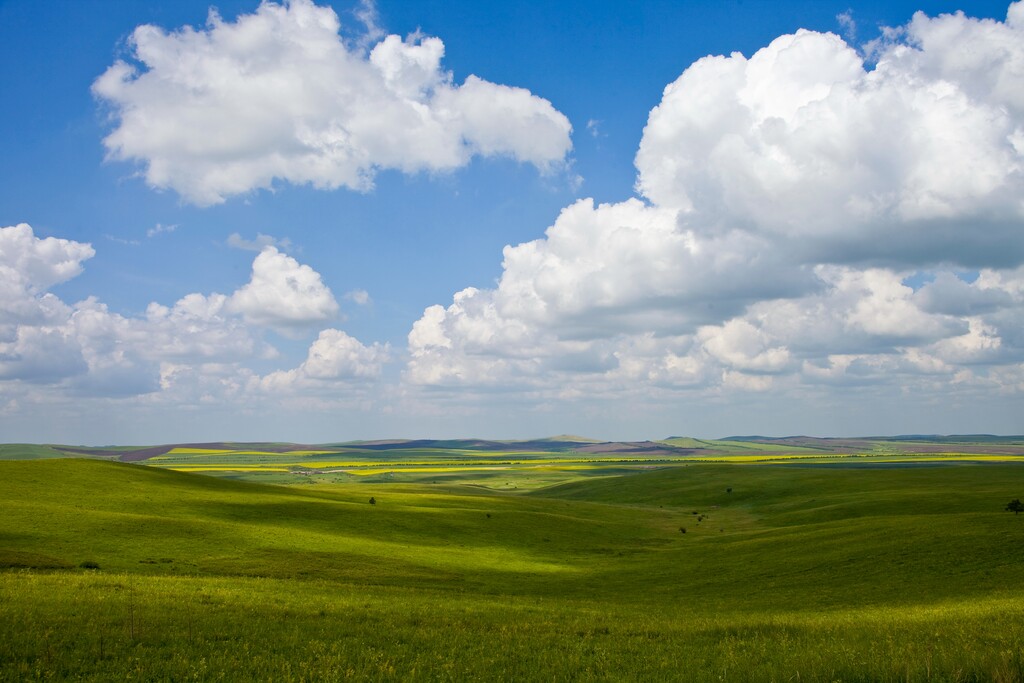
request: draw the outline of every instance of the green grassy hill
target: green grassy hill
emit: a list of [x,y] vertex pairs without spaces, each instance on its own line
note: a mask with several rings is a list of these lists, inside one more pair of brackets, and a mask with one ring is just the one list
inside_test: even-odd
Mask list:
[[588,479],[521,495],[456,485],[363,484],[274,487],[97,460],[0,461],[0,465],[0,680],[89,679],[457,680],[507,678],[557,680],[1024,680],[1024,519],[1002,509],[1024,493],[1024,467],[1006,465],[860,469],[699,465]]
[[806,454],[819,452],[825,449],[820,448],[792,445],[784,445],[754,441],[730,440],[706,440],[689,437],[672,437],[658,442],[678,448],[691,449],[708,454],[739,454],[762,453],[774,454],[781,453]]
[[632,552],[674,538],[674,525],[684,517],[681,512],[617,509],[612,516],[608,506],[486,494],[458,487],[365,486],[292,488],[257,485],[117,463],[80,460],[5,463],[3,545],[23,556],[35,552],[47,558],[45,567],[57,562],[72,566],[91,560],[106,570],[151,574],[245,575],[285,578],[308,577],[374,585],[407,585],[417,577],[429,582],[453,582],[495,592],[539,590],[556,578],[551,592],[572,590],[577,576],[613,547]]
[[40,459],[63,458],[68,456],[66,454],[50,446],[45,445],[27,444],[0,444],[0,460],[25,460]]
[[[542,496],[619,505],[691,509],[702,533],[712,532],[700,548],[699,563],[709,571],[700,583],[749,592],[752,601],[774,607],[791,599],[821,600],[820,604],[899,603],[961,597],[997,591],[1024,581],[1024,562],[1017,546],[1024,538],[1024,526],[1003,508],[1024,489],[1024,468],[1015,465],[995,466],[965,465],[897,468],[761,467],[705,465],[661,470],[632,476],[565,484],[542,491]],[[736,557],[756,564],[737,570]]]

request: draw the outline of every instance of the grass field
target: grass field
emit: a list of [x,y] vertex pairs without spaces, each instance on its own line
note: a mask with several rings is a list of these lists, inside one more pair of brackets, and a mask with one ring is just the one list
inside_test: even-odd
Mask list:
[[62,458],[67,456],[59,451],[49,446],[44,445],[26,444],[0,444],[0,460],[16,460],[35,459]]
[[357,441],[333,444],[245,443],[226,442],[132,446],[0,445],[0,460],[73,457],[144,463],[154,467],[219,476],[225,478],[275,484],[412,483],[428,484],[457,482],[498,490],[524,491],[600,476],[699,463],[819,465],[846,466],[847,462],[867,467],[937,462],[947,464],[962,462],[1024,462],[1024,436],[944,436],[871,437],[838,439],[797,436],[781,438],[737,437],[716,440],[677,436],[657,441],[601,442],[583,437],[563,435],[525,441],[493,441],[477,439]]
[[[608,452],[579,450],[565,445],[585,448],[593,442],[552,440],[542,443],[549,450],[516,450],[513,444],[488,444],[490,448],[472,448],[465,442],[452,442],[446,447],[422,447],[415,442],[385,450],[370,450],[355,444],[329,449],[291,448],[285,451],[268,451],[251,448],[216,448],[174,447],[145,461],[147,465],[184,472],[197,472],[251,481],[282,484],[343,483],[356,481],[417,483],[458,482],[500,490],[528,490],[601,476],[700,463],[759,464],[796,464],[807,465],[855,463],[872,466],[919,462],[1024,462],[1019,443],[1001,452],[988,452],[984,443],[946,444],[947,450],[935,450],[935,443],[928,452],[897,451],[888,443],[856,442],[862,451],[847,444],[834,449],[724,440],[713,441],[679,437],[660,442],[644,442],[647,449],[614,448]],[[676,450],[659,450],[664,443]]]
[[458,472],[434,485],[352,478],[348,483],[279,487],[82,458],[0,463],[0,651],[2,680],[84,679],[89,680],[343,680],[533,679],[554,680],[1024,680],[1024,520],[1003,508],[1024,493],[1024,467],[1004,464],[861,468],[702,464],[551,479],[565,483],[504,491]]

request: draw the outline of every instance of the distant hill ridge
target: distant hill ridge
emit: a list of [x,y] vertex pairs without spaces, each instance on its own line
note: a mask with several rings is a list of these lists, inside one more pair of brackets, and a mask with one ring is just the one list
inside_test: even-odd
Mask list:
[[790,454],[820,455],[877,453],[934,453],[955,452],[1024,455],[1024,436],[983,434],[953,435],[911,435],[883,437],[821,437],[799,436],[769,437],[754,435],[729,436],[723,439],[703,439],[675,436],[660,440],[624,441],[604,441],[573,435],[560,435],[530,440],[450,439],[388,439],[312,444],[269,442],[193,442],[147,446],[113,446],[93,447],[50,444],[0,444],[0,460],[80,457],[140,462],[168,454],[189,457],[188,450],[196,450],[195,457],[205,457],[204,451],[233,451],[243,454],[282,454],[308,452],[320,452],[379,457],[371,454],[391,452],[400,455],[417,451],[444,452],[519,453],[587,454],[677,458],[682,457],[714,457],[731,455]]
[[[931,434],[908,434],[885,436],[878,435],[851,437],[813,437],[805,435],[796,435],[777,437],[758,435],[726,436],[716,440],[725,441],[738,441],[742,440],[763,441],[772,441],[794,439],[818,439],[827,440],[840,439],[879,440],[890,441],[919,439],[932,440],[967,440],[974,441],[980,439],[1019,440],[1024,439],[1024,435],[997,435],[984,433],[976,434],[953,434],[949,435]],[[691,438],[693,437],[669,437],[669,439]]]

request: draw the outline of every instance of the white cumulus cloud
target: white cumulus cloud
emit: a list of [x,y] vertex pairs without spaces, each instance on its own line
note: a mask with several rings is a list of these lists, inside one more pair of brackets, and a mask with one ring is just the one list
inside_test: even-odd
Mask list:
[[307,358],[302,367],[305,375],[314,379],[332,379],[362,377],[375,377],[380,374],[382,363],[388,359],[388,347],[377,344],[367,347],[341,330],[328,329],[320,332],[318,338],[310,347]]
[[790,363],[790,355],[786,346],[773,346],[769,337],[747,320],[733,319],[721,326],[701,328],[699,336],[703,341],[703,349],[718,361],[731,368],[758,373],[768,373],[782,371]]
[[636,159],[639,191],[658,206],[680,208],[689,227],[705,232],[739,229],[770,236],[806,261],[897,263],[909,265],[952,263],[970,267],[1019,264],[1024,258],[1024,200],[1024,25],[1014,19],[1022,5],[1014,4],[1007,23],[971,19],[961,14],[930,18],[918,12],[911,23],[877,50],[875,68],[869,70],[858,53],[837,36],[804,30],[778,38],[749,58],[738,53],[699,60],[666,88],[661,103],[651,112]]
[[8,341],[0,341],[0,380],[22,380],[32,383],[48,384],[88,372],[88,368],[80,347],[69,336],[65,330],[47,327],[19,326],[15,331],[14,338]]
[[295,369],[275,372],[259,379],[258,386],[265,391],[278,392],[329,388],[337,384],[360,380],[371,380],[380,376],[383,365],[390,361],[390,347],[386,344],[374,343],[368,346],[363,344],[343,331],[335,329],[324,329],[311,345],[305,361]]
[[253,262],[251,281],[235,292],[227,303],[229,311],[240,313],[250,323],[272,327],[285,331],[306,327],[327,321],[338,314],[338,305],[329,288],[323,284],[320,274],[310,267],[279,251],[275,247],[269,246],[263,249]]
[[95,252],[91,245],[52,237],[38,238],[29,224],[21,224],[0,228],[0,280],[6,287],[16,288],[29,293],[37,293],[49,287],[66,281],[80,274],[83,269],[83,262],[93,257]]
[[372,304],[372,299],[369,293],[363,289],[354,289],[344,294],[344,298],[353,302],[359,306],[367,306]]
[[[346,187],[363,192],[371,188],[377,171],[392,168],[406,173],[451,171],[466,164],[473,155],[505,155],[547,171],[562,165],[571,147],[569,122],[551,103],[522,89],[491,83],[470,75],[460,86],[441,65],[445,47],[439,38],[385,36],[368,55],[357,45],[347,45],[339,35],[340,23],[335,11],[306,0],[291,0],[282,4],[264,1],[255,12],[226,22],[212,10],[204,28],[185,27],[172,32],[150,25],[138,26],[131,36],[132,62],[117,61],[93,85],[93,93],[110,106],[115,128],[104,140],[110,158],[142,162],[147,183],[156,188],[173,189],[195,205],[218,204],[230,196],[273,187],[275,180],[327,189]],[[374,5],[366,3],[361,13],[370,35],[376,30]]]
[[[5,296],[0,305],[0,391],[32,401],[143,396],[147,403],[212,404],[236,400],[261,377],[250,368],[251,363],[276,360],[278,351],[261,338],[267,326],[297,337],[338,315],[338,304],[317,271],[268,245],[254,258],[251,279],[230,295],[191,293],[169,306],[152,301],[141,316],[127,316],[114,312],[93,296],[70,305],[45,289],[81,273],[83,261],[95,253],[89,245],[55,238],[38,238],[27,224],[0,229],[0,290]],[[388,345],[363,345],[340,330],[327,329],[313,342],[306,360],[297,370],[270,374],[330,388],[332,381],[350,385],[375,379],[390,357]]]

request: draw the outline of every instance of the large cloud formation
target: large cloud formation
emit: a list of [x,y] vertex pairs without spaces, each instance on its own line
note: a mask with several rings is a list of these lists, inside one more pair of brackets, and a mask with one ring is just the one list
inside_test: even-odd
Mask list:
[[638,188],[652,203],[681,210],[686,225],[705,234],[736,229],[767,235],[810,260],[837,262],[883,262],[914,266],[944,262],[969,267],[1019,264],[1024,258],[1024,238],[1019,227],[1024,208],[1024,103],[1020,94],[1024,80],[1024,11],[1020,4],[1012,6],[1006,23],[972,20],[958,14],[932,19],[918,13],[897,39],[878,47],[876,68],[867,71],[860,55],[835,35],[803,31],[780,37],[748,59],[739,54],[701,59],[666,88],[662,101],[651,113],[637,156]]
[[0,285],[4,292],[0,306],[0,385],[4,396],[31,396],[37,401],[49,389],[49,398],[150,396],[165,401],[187,404],[203,401],[218,401],[247,394],[254,401],[264,389],[280,392],[291,387],[287,377],[316,380],[317,386],[338,389],[349,383],[373,381],[388,358],[387,347],[365,345],[338,329],[323,329],[311,346],[307,360],[294,371],[271,373],[276,379],[268,381],[248,368],[255,362],[276,357],[279,352],[264,339],[263,331],[270,328],[297,338],[316,330],[339,316],[339,305],[317,271],[268,245],[254,260],[250,280],[230,295],[191,293],[169,306],[152,302],[141,316],[127,317],[110,311],[105,305],[92,297],[70,305],[46,290],[83,272],[83,262],[95,255],[90,245],[62,239],[37,237],[29,224],[0,228]]
[[450,305],[429,307],[410,331],[406,381],[428,387],[465,387],[495,391],[514,386],[537,397],[577,397],[610,390],[621,396],[697,391],[708,397],[730,392],[779,390],[794,396],[826,383],[907,391],[937,387],[1018,393],[1024,388],[1024,9],[1020,1],[1010,6],[1006,22],[972,19],[960,13],[931,18],[919,13],[904,27],[888,30],[868,49],[871,62],[835,35],[802,30],[779,38],[747,59],[740,54],[702,58],[665,89],[661,103],[651,112],[636,158],[638,199],[605,206],[586,199],[566,208],[542,238],[505,249],[502,276],[494,289],[460,291]]
[[505,155],[547,171],[562,165],[571,147],[569,121],[547,101],[523,89],[495,84],[471,75],[459,86],[441,66],[445,46],[439,38],[386,36],[366,55],[359,45],[346,45],[339,35],[340,23],[335,11],[306,0],[289,0],[282,5],[265,0],[255,12],[227,23],[212,10],[205,29],[184,28],[170,33],[151,25],[138,26],[130,38],[133,62],[117,61],[93,85],[94,94],[109,104],[117,125],[104,141],[111,158],[142,161],[147,182],[153,187],[173,189],[193,204],[210,205],[255,189],[271,188],[275,180],[327,189],[346,187],[363,192],[371,188],[378,169],[396,169],[405,173],[450,171],[465,165],[473,155]]

